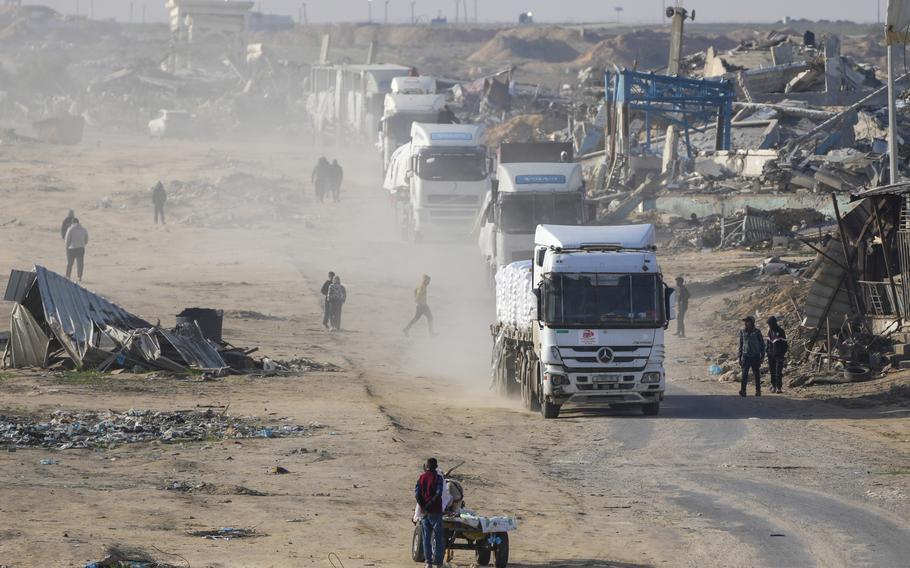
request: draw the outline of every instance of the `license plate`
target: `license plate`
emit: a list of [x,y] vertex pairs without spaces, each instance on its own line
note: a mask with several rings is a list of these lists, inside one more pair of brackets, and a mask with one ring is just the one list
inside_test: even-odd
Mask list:
[[620,381],[621,375],[615,374],[599,374],[592,377],[594,383],[615,383]]

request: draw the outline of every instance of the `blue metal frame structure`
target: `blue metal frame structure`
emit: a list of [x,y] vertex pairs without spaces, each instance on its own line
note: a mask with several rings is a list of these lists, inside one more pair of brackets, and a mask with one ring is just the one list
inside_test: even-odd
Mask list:
[[733,84],[728,80],[694,79],[625,70],[605,73],[605,100],[611,121],[607,128],[615,129],[616,118],[624,108],[627,117],[634,111],[644,111],[645,151],[650,151],[652,125],[655,119],[667,124],[675,124],[684,132],[688,155],[692,157],[692,148],[689,135],[691,131],[704,132],[710,124],[717,128],[715,150],[729,150],[731,146],[731,126],[735,93]]

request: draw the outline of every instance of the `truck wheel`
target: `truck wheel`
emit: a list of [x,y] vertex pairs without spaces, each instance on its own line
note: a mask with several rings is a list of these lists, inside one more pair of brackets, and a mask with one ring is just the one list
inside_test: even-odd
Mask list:
[[421,523],[417,523],[415,526],[412,541],[412,561],[419,563],[425,562],[425,555],[423,550],[422,527]]
[[495,550],[495,568],[504,568],[508,565],[509,551],[509,542],[508,533],[504,532],[494,533],[501,539]]
[[647,416],[654,416],[658,415],[660,407],[660,402],[653,402],[655,403],[642,404],[642,410],[643,414]]
[[539,410],[539,403],[537,394],[533,391],[531,379],[534,377],[534,373],[523,364],[518,371],[520,373],[521,381],[521,388],[522,396],[525,408],[530,411],[535,412]]
[[490,562],[492,552],[489,548],[484,550],[476,550],[476,564],[479,566],[488,566]]
[[561,409],[561,405],[557,404],[544,400],[540,405],[540,409],[542,416],[546,419],[553,419],[558,418]]

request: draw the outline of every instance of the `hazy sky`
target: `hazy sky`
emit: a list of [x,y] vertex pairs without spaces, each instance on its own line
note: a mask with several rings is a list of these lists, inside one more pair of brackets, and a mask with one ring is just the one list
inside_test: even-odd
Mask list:
[[[884,13],[887,0],[684,0],[681,5],[696,10],[697,21],[714,22],[769,22],[781,20],[785,17],[816,19],[846,19],[865,22],[876,21],[878,3]],[[574,22],[615,21],[618,7],[623,7],[620,17],[623,22],[657,22],[663,4],[673,4],[675,0],[477,0],[480,21],[515,21],[519,12],[532,11],[537,22]],[[25,0],[23,4],[44,4],[66,13],[88,14],[93,4],[95,17],[128,20],[131,3],[135,21],[140,22],[144,8],[147,21],[164,21],[166,17],[165,0]],[[309,22],[346,21],[366,21],[368,11],[367,0],[306,0]],[[416,0],[416,12],[418,16],[432,17],[441,12],[452,21],[455,11],[455,0]],[[297,17],[302,0],[256,0],[257,9]],[[390,21],[399,22],[410,19],[410,0],[389,0]],[[382,21],[385,0],[372,0],[373,21]],[[473,17],[475,0],[467,0],[469,14]]]

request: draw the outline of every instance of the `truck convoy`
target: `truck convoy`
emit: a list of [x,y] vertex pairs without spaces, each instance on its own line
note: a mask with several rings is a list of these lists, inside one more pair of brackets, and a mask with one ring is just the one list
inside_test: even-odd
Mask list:
[[460,237],[468,235],[484,196],[488,193],[491,184],[488,153],[482,142],[484,125],[438,124],[412,123],[410,141],[399,148],[393,153],[387,170],[383,187],[392,194],[396,207],[396,217],[404,238],[417,242],[429,235]]
[[663,280],[655,252],[655,232],[652,224],[620,226],[579,226],[538,225],[531,260],[512,263],[500,270],[496,277],[497,321],[491,328],[494,339],[492,372],[495,387],[503,394],[520,393],[526,408],[540,411],[544,418],[557,418],[563,404],[640,405],[645,415],[658,415],[666,384],[664,368],[664,331],[675,315],[675,294]]
[[411,126],[413,122],[432,123],[438,122],[439,113],[445,108],[446,98],[445,94],[436,94],[436,80],[431,77],[395,77],[391,83],[391,92],[385,95],[383,116],[380,125],[380,143],[383,159],[384,171],[388,168],[392,155],[396,149],[409,141],[411,137]]
[[549,143],[530,143],[526,144],[502,144],[496,178],[484,200],[475,227],[478,232],[478,245],[489,268],[491,281],[499,268],[515,261],[530,259],[535,228],[540,224],[580,225],[593,218],[587,203],[581,165],[571,162],[571,144]]

